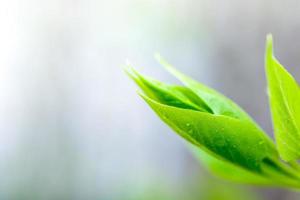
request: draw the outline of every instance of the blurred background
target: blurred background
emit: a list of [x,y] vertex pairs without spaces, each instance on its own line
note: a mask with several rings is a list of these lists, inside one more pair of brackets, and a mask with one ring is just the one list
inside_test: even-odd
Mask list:
[[161,200],[198,199],[211,200],[244,199],[291,200],[300,198],[300,194],[277,189],[259,189],[254,187],[236,186],[213,177],[196,160],[187,149],[182,139],[165,126],[136,94],[136,87],[123,71],[123,67],[127,59],[140,71],[164,81],[172,83],[178,83],[160,67],[153,58],[154,53],[158,52],[183,72],[229,96],[251,114],[256,121],[271,135],[272,130],[268,107],[264,69],[264,48],[266,33],[273,33],[276,56],[296,78],[300,81],[300,13],[300,2],[296,0],[275,1],[203,0],[114,0],[110,1],[94,0],[0,0],[0,199],[8,200],[63,199],[82,200],[131,200],[156,199]]

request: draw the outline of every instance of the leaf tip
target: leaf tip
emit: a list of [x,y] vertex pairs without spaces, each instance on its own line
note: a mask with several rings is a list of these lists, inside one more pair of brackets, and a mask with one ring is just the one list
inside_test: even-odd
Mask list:
[[270,34],[267,34],[266,41],[266,55],[269,56],[273,55],[273,38],[272,34],[268,33]]
[[131,78],[134,79],[135,75],[134,77],[134,71],[132,67],[128,64],[127,64],[123,66],[123,70],[125,73],[126,74]]
[[177,70],[160,55],[161,54],[156,53],[155,56],[155,58],[159,64],[163,66],[167,72],[168,71],[171,74],[179,79],[182,79],[183,75],[184,74],[182,74]]
[[123,68],[124,71],[128,76],[130,78],[139,85],[140,85],[141,81],[140,82],[141,76],[128,62]]
[[268,41],[272,41],[273,39],[273,37],[271,33],[268,33],[267,36],[266,36]]
[[171,70],[172,68],[172,67],[159,53],[155,53],[155,55],[154,56],[158,63],[162,65],[162,66],[168,70]]

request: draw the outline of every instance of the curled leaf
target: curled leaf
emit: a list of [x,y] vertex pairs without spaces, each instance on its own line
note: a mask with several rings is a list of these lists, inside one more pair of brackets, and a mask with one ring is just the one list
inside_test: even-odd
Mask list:
[[244,120],[240,120],[226,116],[219,115],[215,115],[208,113],[174,107],[162,104],[155,101],[144,95],[142,96],[145,100],[164,122],[168,124],[172,129],[188,141],[220,159],[229,161],[237,165],[256,172],[261,172],[260,163],[267,157],[271,158],[276,157],[276,151],[272,145],[266,138],[262,132],[256,126],[249,122]]
[[140,95],[163,121],[190,144],[192,150],[205,164],[209,168],[218,175],[231,180],[247,183],[266,185],[276,185],[286,187],[300,187],[300,176],[298,172],[281,162],[278,155],[275,145],[272,141],[247,113],[231,100],[214,90],[194,80],[178,71],[160,57],[157,57],[161,64],[184,84],[184,86],[172,85],[166,84],[140,74],[130,67],[127,70],[128,75],[134,80],[141,89]]

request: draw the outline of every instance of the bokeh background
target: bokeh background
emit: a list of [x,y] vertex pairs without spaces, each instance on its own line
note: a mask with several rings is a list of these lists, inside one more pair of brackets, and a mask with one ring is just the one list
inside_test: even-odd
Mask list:
[[271,0],[254,0],[250,1],[228,0],[110,0],[0,0],[0,194],[0,199],[8,200],[63,199],[82,200],[133,200],[154,199],[163,200],[188,199],[220,200],[231,199],[254,199],[291,200],[300,198],[300,193],[270,188],[260,189],[255,187],[237,186],[220,180],[207,173],[185,147],[185,143],[159,120],[140,98],[136,94],[136,88],[122,70],[127,59],[139,70],[166,82],[177,83],[175,79],[166,73],[153,59],[154,52],[158,52],[183,72],[220,91],[231,98],[244,108],[271,135],[272,130],[269,112],[264,71],[264,46],[266,33],[273,33],[277,57],[296,78],[300,79],[300,12],[300,2],[296,0],[275,1]]

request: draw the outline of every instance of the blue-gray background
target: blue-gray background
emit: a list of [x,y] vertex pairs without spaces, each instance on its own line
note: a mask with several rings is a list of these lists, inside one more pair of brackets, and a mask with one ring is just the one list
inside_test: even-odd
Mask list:
[[[200,81],[219,90],[234,100],[253,116],[268,133],[272,135],[272,130],[268,107],[264,69],[264,46],[266,33],[273,33],[277,57],[296,78],[300,79],[300,12],[300,2],[296,0],[275,1],[269,0],[254,0],[250,1],[228,0],[223,1],[211,0],[114,0],[110,1],[94,0],[1,0],[0,5],[0,194],[0,199],[133,199],[144,194],[160,192],[175,195],[197,179],[200,191],[207,182],[208,175],[186,149],[183,140],[177,136],[161,122],[136,94],[136,87],[125,75],[122,68],[127,59],[142,72],[168,82],[177,82],[153,60],[153,54],[158,51],[179,69]],[[257,192],[264,199],[297,199],[300,195],[280,190],[266,189]]]

